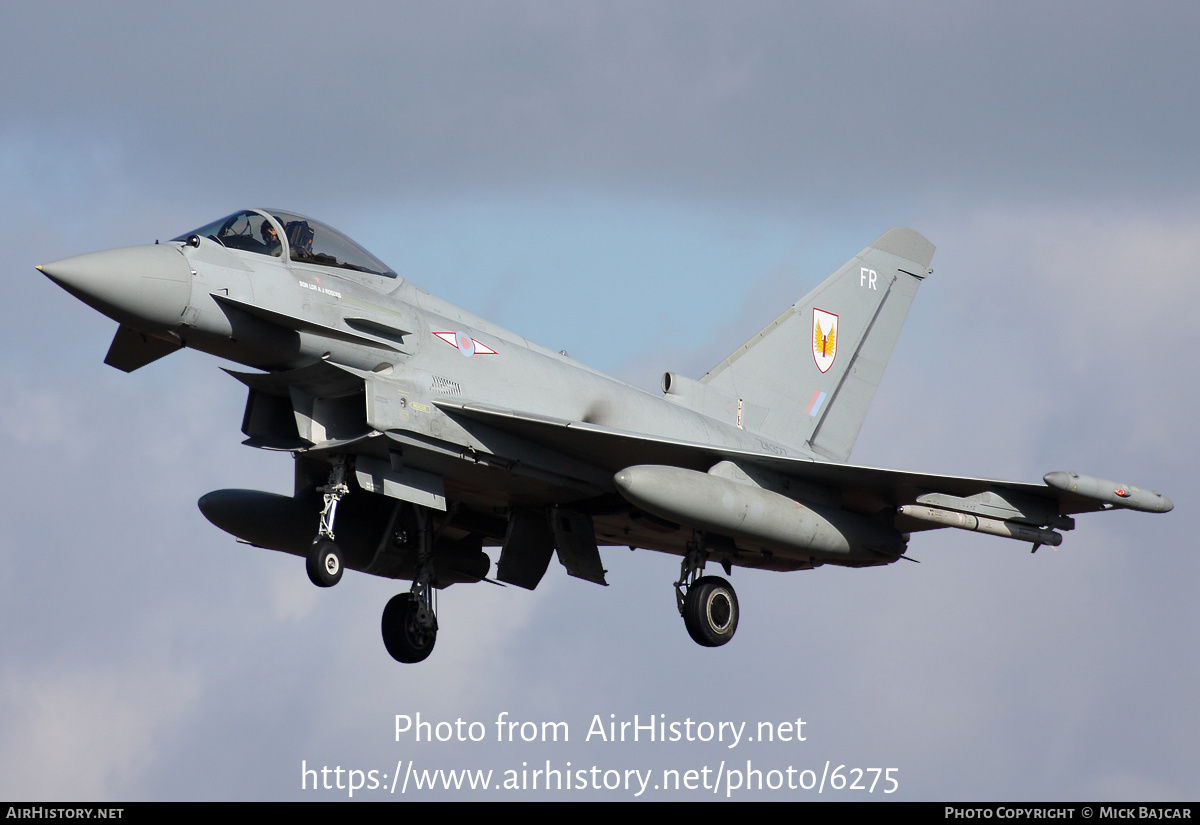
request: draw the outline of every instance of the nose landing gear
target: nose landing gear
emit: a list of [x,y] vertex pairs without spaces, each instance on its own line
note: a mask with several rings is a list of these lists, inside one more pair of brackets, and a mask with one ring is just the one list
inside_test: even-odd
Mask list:
[[346,481],[346,456],[337,456],[334,461],[327,485],[316,489],[324,495],[324,504],[320,517],[318,534],[306,557],[306,569],[311,582],[318,587],[331,587],[340,581],[344,568],[342,554],[334,539],[334,526],[337,506],[339,502],[349,491]]

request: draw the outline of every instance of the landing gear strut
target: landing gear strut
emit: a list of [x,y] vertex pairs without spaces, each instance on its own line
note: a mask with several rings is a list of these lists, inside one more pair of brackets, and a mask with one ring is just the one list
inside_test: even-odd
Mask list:
[[327,485],[316,489],[324,495],[324,504],[320,517],[318,534],[306,557],[306,567],[310,580],[319,587],[331,587],[339,582],[343,574],[344,566],[341,552],[334,540],[334,523],[338,502],[350,491],[346,483],[346,456],[337,456],[334,461]]
[[435,608],[434,572],[432,562],[432,550],[435,538],[428,509],[415,505],[418,529],[418,552],[416,570],[411,591],[397,595],[388,602],[382,615],[381,630],[385,646],[392,657],[401,663],[416,663],[428,658],[434,647],[438,630]]
[[703,646],[710,647],[721,646],[731,640],[736,631],[739,617],[739,607],[735,591],[728,581],[718,576],[701,576],[708,558],[703,536],[698,530],[681,563],[680,579],[675,584],[677,605],[689,634],[694,641]]

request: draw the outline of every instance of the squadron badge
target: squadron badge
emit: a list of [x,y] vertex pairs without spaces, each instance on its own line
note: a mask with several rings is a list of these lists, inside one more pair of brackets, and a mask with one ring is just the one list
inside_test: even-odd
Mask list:
[[813,313],[813,354],[816,365],[821,373],[827,372],[835,361],[838,320],[837,315],[814,308]]

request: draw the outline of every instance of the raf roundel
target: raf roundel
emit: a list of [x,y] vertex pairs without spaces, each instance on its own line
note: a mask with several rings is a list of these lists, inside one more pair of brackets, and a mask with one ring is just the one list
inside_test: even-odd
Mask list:
[[432,334],[459,350],[464,357],[470,357],[475,354],[486,355],[497,355],[497,351],[481,343],[464,332],[436,332]]

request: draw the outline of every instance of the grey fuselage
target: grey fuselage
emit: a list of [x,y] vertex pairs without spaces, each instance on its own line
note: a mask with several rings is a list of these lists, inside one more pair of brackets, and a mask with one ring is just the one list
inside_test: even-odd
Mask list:
[[[107,360],[128,372],[183,345],[267,372],[234,375],[251,387],[243,427],[250,445],[290,451],[299,459],[296,490],[303,488],[302,465],[316,481],[321,460],[343,453],[405,467],[411,477],[436,479],[433,501],[454,502],[469,510],[456,520],[491,544],[504,543],[506,511],[586,501],[598,542],[684,553],[692,532],[634,509],[619,495],[612,476],[628,466],[650,462],[664,444],[703,445],[715,453],[688,451],[662,460],[704,473],[727,452],[807,459],[810,452],[740,427],[742,401],[688,378],[668,375],[664,395],[651,394],[533,343],[453,305],[396,276],[290,259],[287,243],[274,255],[228,247],[213,236],[193,235],[167,243],[93,253],[49,264],[43,271],[69,291],[122,324]],[[540,434],[492,426],[506,410],[568,427],[590,425],[639,438],[649,452],[546,443]],[[812,553],[777,548],[737,556],[736,563],[782,570],[813,566]],[[265,546],[303,552],[297,529],[292,539],[265,541]],[[405,487],[397,497],[424,503],[423,493]],[[472,409],[485,410],[493,420],[472,420]],[[249,514],[241,523],[262,521]]]
[[[433,407],[427,414],[411,414],[412,430],[477,450],[487,448],[432,405],[435,400],[486,401],[487,406],[536,413],[551,418],[597,424],[633,433],[753,452],[768,451],[778,455],[803,456],[807,451],[784,445],[671,402],[673,395],[654,395],[570,359],[467,312],[404,280],[285,261],[224,248],[206,238],[196,247],[183,243],[166,244],[184,256],[193,272],[190,305],[178,324],[163,331],[177,336],[187,346],[252,367],[274,370],[293,369],[324,361],[375,375],[411,408],[412,402]],[[241,303],[380,342],[394,350],[334,339],[319,331],[293,330],[252,315],[257,325],[237,317],[213,295],[223,295]],[[476,352],[469,355],[436,333],[464,334],[496,354]],[[244,341],[233,333],[239,319],[247,329],[262,328]],[[375,330],[395,330],[392,335],[376,334]]]

